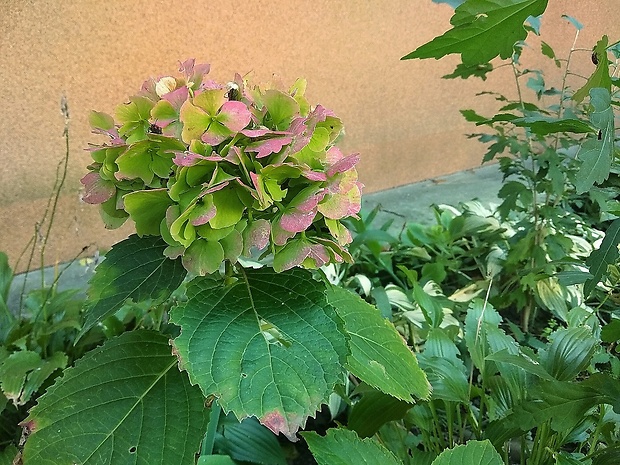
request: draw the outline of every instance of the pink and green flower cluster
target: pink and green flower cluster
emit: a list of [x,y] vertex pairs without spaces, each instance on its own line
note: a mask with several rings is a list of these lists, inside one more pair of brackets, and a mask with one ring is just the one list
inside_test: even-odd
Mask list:
[[196,65],[191,58],[180,65],[181,77],[166,76],[145,81],[140,92],[116,108],[115,117],[99,112],[91,112],[90,122],[94,132],[110,137],[106,143],[89,147],[94,162],[89,166],[90,172],[80,181],[85,185],[84,201],[99,205],[106,227],[117,228],[129,217],[133,220],[139,235],[161,235],[168,245],[165,254],[171,258],[180,257],[188,270],[201,275],[209,274],[219,269],[223,261],[236,262],[240,256],[249,256],[257,252],[273,256],[273,269],[281,271],[297,266],[316,268],[329,263],[351,260],[346,248],[352,237],[340,220],[360,212],[361,188],[355,167],[360,158],[357,154],[345,156],[334,144],[343,129],[341,120],[323,106],[311,107],[304,96],[306,82],[299,79],[288,91],[252,87],[237,74],[231,83],[223,85],[208,79],[209,65]]

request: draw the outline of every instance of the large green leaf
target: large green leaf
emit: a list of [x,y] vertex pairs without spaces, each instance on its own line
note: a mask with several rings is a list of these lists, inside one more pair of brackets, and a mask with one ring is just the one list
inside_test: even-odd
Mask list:
[[523,25],[529,16],[537,16],[543,13],[547,5],[547,0],[468,0],[457,8],[450,22],[453,28],[442,35],[421,46],[401,59],[425,58],[434,58],[438,59],[446,55],[455,53],[460,54],[464,65],[469,66],[486,63],[498,55],[505,60],[513,55],[513,48],[515,43],[526,38],[527,32]]
[[614,113],[611,104],[610,92],[603,88],[592,88],[590,92],[590,102],[593,110],[590,116],[591,123],[598,131],[597,135],[586,140],[580,148],[576,156],[582,163],[581,168],[577,173],[575,185],[577,193],[587,192],[596,183],[600,183],[608,178],[615,150]]
[[560,381],[572,381],[579,373],[587,368],[595,351],[599,345],[597,339],[593,336],[590,328],[586,327],[576,327],[572,328],[560,328],[550,335],[550,343],[542,350],[539,353],[541,365],[550,374]]
[[181,284],[187,273],[183,267],[180,259],[172,260],[164,256],[163,252],[167,245],[160,237],[151,236],[142,238],[136,235],[132,236],[114,245],[106,255],[105,260],[98,266],[92,279],[88,290],[90,306],[86,310],[86,321],[79,336],[84,334],[97,323],[119,310],[129,298],[136,302],[148,299],[165,299]]
[[504,463],[501,457],[492,445],[490,441],[486,440],[484,441],[470,441],[466,444],[457,446],[452,449],[444,450],[432,463],[432,465],[503,465]]
[[591,293],[607,271],[609,265],[616,263],[619,255],[618,248],[620,241],[620,219],[616,219],[608,228],[599,248],[591,253],[589,257],[586,259],[586,263],[589,267],[589,271],[593,278],[587,280],[584,286],[584,296],[587,297]]
[[216,396],[224,410],[234,412],[238,419],[255,416],[276,434],[281,432],[291,438],[328,397],[336,384],[341,381],[347,352],[346,339],[339,327],[339,318],[325,296],[325,284],[315,281],[309,272],[297,269],[277,274],[270,268],[254,270],[248,268],[236,282],[227,283],[212,276],[197,278],[189,283],[187,291],[188,301],[171,311],[171,320],[181,326],[181,334],[173,342],[182,367],[187,370],[193,383],[199,384],[204,394]]
[[348,428],[355,431],[361,437],[372,437],[387,421],[395,421],[404,418],[405,414],[413,405],[404,401],[382,393],[381,392],[372,390],[363,394],[362,398],[354,404],[348,418]]
[[428,398],[430,394],[430,386],[423,371],[419,367],[415,357],[395,328],[387,319],[383,318],[378,310],[364,301],[359,296],[341,288],[333,287],[328,291],[328,299],[344,322],[344,327],[350,338],[349,342],[351,353],[347,360],[347,368],[356,376],[371,386],[389,395],[408,402],[413,402],[415,398]]
[[191,386],[185,374],[179,371],[176,358],[171,353],[167,336],[152,331],[137,331],[123,334],[88,353],[41,397],[24,423],[33,432],[27,440],[24,451],[24,464],[51,464],[112,465],[129,463],[138,464],[192,464],[206,427],[206,416],[200,389]]
[[302,434],[316,460],[319,465],[402,465],[402,462],[398,459],[387,449],[376,441],[370,438],[360,439],[358,435],[353,431],[333,428],[329,430],[326,435],[322,437],[313,432],[304,432]]
[[216,441],[216,445],[220,452],[223,452],[235,460],[242,462],[248,462],[265,465],[287,465],[286,457],[283,450],[278,441],[277,437],[269,430],[259,423],[256,418],[251,417],[239,422],[232,416],[219,424],[223,430],[221,435]]

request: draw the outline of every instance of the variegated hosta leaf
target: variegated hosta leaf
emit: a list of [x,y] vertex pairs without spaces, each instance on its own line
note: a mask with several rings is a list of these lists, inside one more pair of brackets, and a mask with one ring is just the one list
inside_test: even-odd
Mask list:
[[188,302],[173,309],[170,320],[181,326],[181,334],[173,342],[182,367],[188,372],[192,382],[198,384],[206,396],[213,395],[226,411],[231,411],[240,419],[253,415],[276,434],[280,432],[291,438],[328,398],[336,383],[341,380],[347,349],[345,337],[339,328],[339,318],[325,297],[325,285],[314,280],[309,272],[297,269],[277,274],[272,269],[265,268],[256,270],[247,269],[237,281],[231,284],[213,277],[195,278],[188,286]]

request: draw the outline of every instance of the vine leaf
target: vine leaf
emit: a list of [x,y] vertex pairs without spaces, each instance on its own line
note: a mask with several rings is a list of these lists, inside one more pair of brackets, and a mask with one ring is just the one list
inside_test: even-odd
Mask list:
[[199,385],[205,396],[214,395],[225,411],[232,411],[239,420],[253,415],[275,433],[282,433],[294,441],[297,431],[330,395],[334,387],[342,378],[344,361],[348,351],[344,334],[340,330],[338,316],[325,297],[325,285],[313,279],[309,271],[294,269],[279,274],[268,268],[244,270],[242,278],[231,284],[211,276],[196,278],[188,284],[187,293],[188,301],[171,310],[171,321],[181,326],[181,333],[173,342],[182,367],[187,371],[192,382]]
[[178,370],[177,359],[171,354],[167,336],[151,331],[136,331],[125,333],[88,353],[63,375],[39,400],[24,423],[32,433],[26,442],[23,458],[24,463],[99,465],[125,463],[161,463],[192,464],[206,428],[206,417],[200,390],[191,386],[186,375]]
[[611,105],[611,97],[609,91],[603,88],[592,88],[590,92],[590,102],[593,110],[590,116],[591,123],[598,131],[597,135],[586,140],[580,148],[576,156],[582,163],[581,168],[577,174],[575,186],[577,194],[587,192],[596,183],[600,183],[607,179],[609,175],[614,154],[615,141],[614,126],[614,114]]
[[358,435],[353,431],[332,428],[328,430],[326,435],[323,437],[314,432],[304,432],[302,434],[316,460],[319,465],[402,465],[402,461],[397,458],[386,448],[375,440],[371,438],[360,439]]
[[86,310],[86,321],[80,333],[79,338],[96,324],[120,309],[129,298],[137,302],[147,299],[165,299],[181,284],[187,273],[183,267],[180,259],[172,260],[163,255],[164,249],[168,246],[161,237],[150,236],[142,237],[133,235],[114,245],[97,268],[94,275],[89,284],[89,301],[93,302]]
[[350,338],[349,342],[351,353],[347,360],[347,369],[367,384],[383,392],[406,402],[414,402],[415,398],[427,399],[430,395],[430,385],[424,373],[420,368],[413,353],[407,346],[403,339],[390,322],[381,316],[378,310],[364,301],[358,296],[342,288],[332,287],[328,292],[328,299],[344,322],[344,327]]
[[590,273],[593,277],[585,282],[584,287],[584,297],[588,297],[607,271],[608,265],[616,263],[619,255],[618,248],[620,241],[620,219],[616,219],[608,228],[599,248],[591,253],[589,257],[585,260],[589,268]]
[[531,16],[537,16],[543,13],[549,0],[469,0],[456,8],[450,22],[454,27],[442,35],[421,46],[400,59],[404,60],[416,58],[433,58],[438,59],[449,54],[461,54],[462,63],[467,66],[487,63],[498,55],[503,59],[509,58],[513,55],[515,43],[525,39],[528,34],[523,23]]

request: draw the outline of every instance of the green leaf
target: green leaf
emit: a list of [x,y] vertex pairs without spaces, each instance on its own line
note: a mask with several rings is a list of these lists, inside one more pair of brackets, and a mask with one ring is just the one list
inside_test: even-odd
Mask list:
[[8,307],[7,303],[10,288],[13,277],[13,273],[8,263],[8,256],[4,253],[0,251],[0,343],[3,343],[6,339],[16,321],[15,317]]
[[356,376],[369,385],[385,393],[404,401],[413,402],[415,398],[427,399],[430,394],[430,386],[414,355],[392,324],[380,314],[378,310],[348,290],[333,286],[328,292],[328,299],[344,322],[344,327],[349,336],[350,355],[347,359],[347,368]]
[[596,405],[605,402],[605,396],[598,393],[596,389],[583,383],[551,381],[543,381],[531,390],[530,395],[531,399],[514,408],[514,420],[522,431],[527,431],[551,419],[551,425],[554,431],[563,432],[569,431],[582,421],[587,411]]
[[413,405],[412,404],[377,391],[370,391],[363,394],[362,398],[354,404],[348,418],[348,428],[355,431],[361,438],[373,436],[385,423],[402,419],[406,413]]
[[88,353],[41,397],[24,422],[33,432],[27,440],[24,450],[24,463],[101,465],[125,463],[150,464],[161,463],[192,464],[206,427],[206,417],[200,390],[191,386],[185,375],[178,370],[176,358],[171,355],[167,336],[152,331],[134,331],[110,340],[100,347]]
[[523,369],[527,372],[535,375],[545,380],[553,380],[554,378],[536,361],[522,354],[510,354],[506,348],[502,350],[494,353],[487,356],[486,359],[491,361],[507,363]]
[[299,105],[295,99],[286,93],[274,89],[270,89],[265,92],[263,100],[271,118],[270,122],[271,122],[273,129],[280,130],[284,130],[288,128],[293,118],[299,114]]
[[571,16],[564,14],[561,16],[564,20],[565,19],[571,23],[578,31],[582,29],[583,29],[583,24]]
[[0,451],[0,465],[12,465],[16,463],[21,463],[15,460],[17,455],[19,451],[13,444],[9,444],[6,448]]
[[608,38],[605,34],[597,43],[593,50],[592,58],[596,65],[596,69],[585,84],[578,90],[574,94],[572,98],[579,103],[587,96],[592,89],[597,88],[602,88],[610,92],[612,83],[609,71],[609,61],[607,55]]
[[466,79],[473,76],[486,80],[487,76],[486,75],[493,70],[493,65],[490,63],[484,63],[476,64],[468,66],[460,63],[453,72],[447,75],[442,76],[443,79],[452,79],[457,78]]
[[401,461],[382,445],[370,438],[362,439],[353,431],[332,428],[328,430],[326,435],[322,437],[314,432],[307,432],[301,433],[308,445],[318,464],[319,465],[402,465]]
[[193,383],[199,384],[205,396],[214,395],[225,411],[232,411],[239,420],[252,415],[276,434],[281,432],[291,438],[328,397],[336,384],[341,380],[347,349],[345,337],[339,329],[339,318],[325,297],[325,285],[313,279],[309,272],[295,269],[279,274],[268,268],[244,270],[241,278],[232,284],[213,277],[196,278],[188,284],[187,302],[171,310],[171,321],[181,326],[181,335],[174,340],[175,351]]
[[438,59],[446,55],[456,53],[461,54],[461,58],[464,65],[469,66],[486,63],[498,55],[504,59],[510,58],[513,53],[514,44],[526,38],[527,32],[523,25],[529,16],[538,16],[543,13],[547,5],[547,0],[469,0],[458,7],[450,21],[453,28],[430,42],[421,46],[401,59],[426,58],[434,58]]
[[446,450],[439,455],[431,464],[434,465],[504,465],[503,460],[489,440],[479,441],[473,440],[464,445],[459,445],[451,449]]
[[611,343],[620,341],[620,319],[612,319],[609,323],[602,328],[601,333],[601,338],[603,342]]
[[197,465],[237,465],[237,463],[228,456],[224,455],[209,455],[205,456],[201,456],[198,461]]
[[135,223],[136,227],[136,231],[140,236],[145,235],[159,235],[161,222],[165,218],[166,210],[174,203],[168,194],[167,189],[151,189],[147,190],[135,191],[125,195],[123,198],[125,209]]
[[534,134],[543,135],[547,135],[553,133],[565,132],[576,133],[592,133],[593,129],[591,125],[586,122],[577,119],[569,118],[560,119],[541,116],[534,116],[530,117],[519,118],[512,120],[512,123],[519,127],[528,127]]
[[592,279],[587,280],[584,286],[584,297],[588,297],[606,273],[609,265],[615,264],[619,257],[618,246],[620,243],[620,219],[615,219],[607,230],[599,248],[593,251],[586,260]]
[[183,267],[180,259],[172,260],[164,256],[163,252],[167,245],[160,237],[151,236],[141,238],[135,234],[128,238],[114,245],[106,255],[105,259],[96,269],[88,290],[90,306],[86,310],[86,320],[79,337],[83,335],[97,323],[119,310],[128,299],[138,302],[148,299],[167,299],[173,291],[180,286],[187,273]]
[[259,423],[256,418],[251,417],[239,422],[234,417],[230,420],[223,421],[223,425],[222,439],[216,442],[218,449],[238,461],[256,463],[266,465],[287,465],[285,454],[278,441],[277,437],[269,430]]
[[608,178],[614,154],[614,143],[615,139],[614,128],[614,114],[611,105],[611,97],[608,90],[600,88],[590,89],[590,102],[593,108],[590,119],[594,127],[599,130],[597,136],[587,139],[577,152],[577,158],[583,163],[578,171],[575,186],[577,194],[587,192],[596,183],[600,183]]
[[550,45],[543,41],[541,41],[541,50],[542,54],[548,57],[553,60],[555,64],[558,68],[562,66],[560,62],[557,58],[554,51]]
[[545,349],[540,351],[540,361],[545,370],[560,381],[569,381],[574,379],[579,373],[587,368],[594,353],[598,347],[598,343],[591,333],[590,329],[586,327],[576,327],[572,328],[562,328],[554,332],[550,337],[550,343]]
[[43,362],[40,357],[36,352],[23,350],[13,353],[4,360],[0,366],[0,388],[7,399],[11,400],[17,405],[21,405],[20,400],[28,374],[39,368]]

